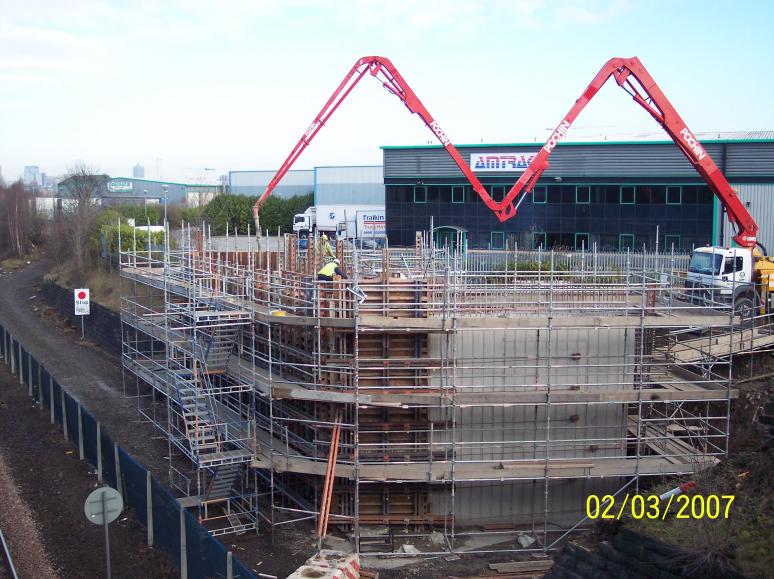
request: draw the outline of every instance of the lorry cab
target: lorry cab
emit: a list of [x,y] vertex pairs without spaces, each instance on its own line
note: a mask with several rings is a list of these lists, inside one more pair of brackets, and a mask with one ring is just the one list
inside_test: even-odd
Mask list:
[[730,301],[741,293],[748,293],[755,290],[753,286],[754,281],[753,257],[750,249],[742,248],[702,247],[694,250],[688,269],[686,287],[699,288],[712,288],[716,301]]
[[315,207],[313,206],[306,209],[304,213],[295,214],[293,220],[293,231],[300,237],[307,237],[314,232],[316,225],[316,220],[315,218],[316,214]]
[[696,304],[712,307],[722,304],[731,304],[736,314],[741,316],[745,323],[751,323],[754,317],[769,300],[768,294],[760,285],[760,273],[757,266],[759,261],[749,248],[702,247],[694,250],[689,265],[685,283],[686,299]]

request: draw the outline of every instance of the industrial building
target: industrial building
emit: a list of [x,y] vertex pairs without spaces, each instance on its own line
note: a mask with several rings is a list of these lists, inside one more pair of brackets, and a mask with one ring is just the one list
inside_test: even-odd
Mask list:
[[[292,170],[287,173],[273,191],[272,196],[287,197],[314,193],[314,205],[360,204],[365,205],[383,205],[385,198],[383,167],[379,165],[374,166],[322,166],[307,170]],[[262,194],[271,180],[276,175],[276,170],[264,171],[229,171],[229,193],[257,196]]]
[[350,279],[333,282],[317,281],[318,257],[313,249],[299,251],[295,237],[288,235],[277,250],[263,241],[242,251],[216,251],[207,233],[188,229],[178,249],[150,252],[139,246],[121,253],[123,362],[128,392],[136,396],[139,412],[169,440],[169,479],[179,497],[216,535],[311,521],[352,538],[356,550],[391,554],[408,535],[424,554],[548,550],[583,525],[583,496],[639,489],[647,478],[691,474],[714,464],[727,453],[733,353],[773,343],[772,333],[740,324],[725,304],[698,307],[685,300],[680,255],[556,253],[520,249],[476,251],[436,247],[428,233],[415,234],[412,246],[371,252],[337,250]]
[[[97,196],[101,198],[103,206],[159,204],[181,204],[192,207],[200,206],[208,202],[222,191],[221,185],[191,184],[143,179],[132,177],[111,177],[107,175],[98,175],[98,192]],[[71,185],[71,178],[61,181],[57,186],[57,197],[64,198],[70,196],[68,189]]]
[[[502,224],[482,202],[442,146],[429,145],[417,146],[383,146],[387,233],[391,245],[413,245],[415,232],[433,227],[437,245],[462,243],[465,248],[502,249],[506,247],[571,249],[628,250],[656,249],[688,251],[694,246],[730,244],[731,235],[717,199],[671,140],[631,140],[626,141],[560,142],[550,157],[550,165],[532,192],[526,195],[515,217]],[[696,134],[759,224],[774,223],[774,131]],[[496,201],[501,200],[518,179],[542,144],[536,143],[458,145],[458,149]],[[766,247],[774,247],[774,228],[762,228],[760,240]]]

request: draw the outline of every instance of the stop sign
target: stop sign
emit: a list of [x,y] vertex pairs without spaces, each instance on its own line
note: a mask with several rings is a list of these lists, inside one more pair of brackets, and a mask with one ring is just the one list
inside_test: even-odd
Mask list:
[[74,311],[75,315],[81,316],[90,314],[90,303],[89,288],[80,288],[74,290]]

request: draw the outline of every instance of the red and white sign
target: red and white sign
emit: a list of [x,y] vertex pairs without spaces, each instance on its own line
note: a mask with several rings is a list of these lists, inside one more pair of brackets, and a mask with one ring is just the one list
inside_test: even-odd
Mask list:
[[470,155],[470,166],[474,172],[522,172],[526,170],[531,162],[537,154],[537,151],[533,152],[503,153],[475,153]]
[[80,288],[74,290],[74,311],[75,315],[90,315],[90,303],[89,288]]

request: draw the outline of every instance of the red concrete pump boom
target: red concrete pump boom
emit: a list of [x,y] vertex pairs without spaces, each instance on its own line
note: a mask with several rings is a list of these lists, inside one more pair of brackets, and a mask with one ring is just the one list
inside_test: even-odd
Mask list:
[[377,56],[367,56],[359,59],[351,69],[315,118],[271,180],[253,208],[253,215],[257,220],[260,207],[319,131],[363,77],[368,73],[377,78],[389,92],[398,97],[412,113],[416,113],[441,143],[487,206],[495,212],[501,207],[491,197],[440,127],[388,58]]
[[756,244],[758,226],[703,146],[689,129],[638,58],[612,58],[605,64],[562,120],[519,179],[499,203],[492,198],[435,120],[390,61],[385,57],[369,56],[358,60],[331,96],[278,170],[253,208],[256,221],[262,204],[335,111],[367,72],[380,80],[385,88],[400,99],[412,113],[416,113],[439,140],[480,197],[502,222],[515,216],[519,205],[535,185],[543,172],[549,167],[548,158],[558,143],[567,133],[571,125],[588,103],[611,77],[661,125],[723,204],[729,219],[737,231],[734,241],[740,246],[753,248]]
[[736,229],[734,240],[739,246],[752,248],[756,245],[758,225],[746,209],[729,183],[707,152],[679,115],[638,58],[611,58],[601,69],[559,124],[525,171],[504,198],[496,212],[501,222],[514,216],[518,207],[517,198],[532,189],[545,169],[549,167],[548,158],[557,144],[567,133],[574,120],[612,75],[617,83],[622,88],[660,124],[722,203],[729,219]]

